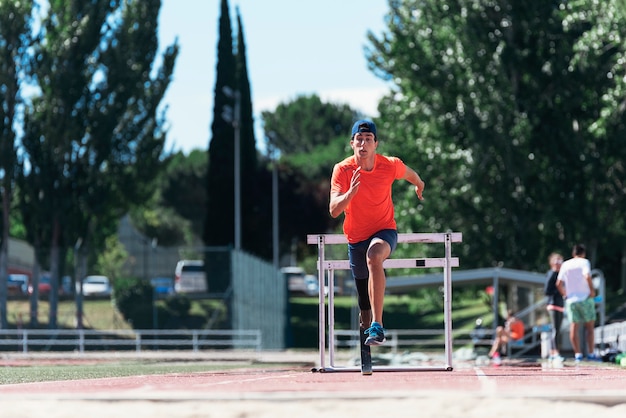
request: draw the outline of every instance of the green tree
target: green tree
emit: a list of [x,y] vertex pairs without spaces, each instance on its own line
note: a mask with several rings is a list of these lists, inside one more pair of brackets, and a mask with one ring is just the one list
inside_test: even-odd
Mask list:
[[462,248],[463,265],[469,267],[506,264],[513,268],[544,269],[546,255],[555,248],[566,252],[574,241],[587,241],[592,254],[613,252],[614,243],[624,242],[626,232],[615,214],[624,211],[624,189],[619,180],[625,155],[619,138],[623,136],[623,111],[619,105],[624,79],[624,16],[615,10],[615,2],[557,1],[521,3],[504,1],[413,1],[389,1],[388,31],[379,38],[369,33],[368,59],[375,73],[394,84],[393,91],[379,104],[381,129],[389,139],[388,149],[399,154],[422,174],[427,186],[425,203],[416,206],[407,196],[398,207],[399,224],[403,230],[457,230],[465,233]]
[[119,281],[113,285],[113,293],[116,307],[126,321],[135,329],[149,329],[153,327],[154,289],[149,282],[133,278]]
[[142,206],[135,207],[131,212],[132,224],[145,236],[157,239],[159,245],[166,246],[186,245],[197,246],[201,241],[201,233],[203,224],[205,220],[207,164],[206,151],[194,150],[188,156],[181,152],[166,157],[164,163],[165,167],[158,180],[152,198]]
[[[203,238],[207,246],[231,246],[235,244],[235,212],[234,208],[235,190],[236,141],[235,132],[239,132],[239,167],[241,210],[241,234],[242,248],[254,253],[263,248],[263,233],[259,233],[258,215],[263,205],[256,200],[259,183],[245,180],[257,177],[257,156],[252,105],[246,58],[246,49],[242,21],[238,9],[237,14],[238,29],[236,45],[234,44],[227,0],[222,0],[219,24],[219,33],[213,118],[209,148],[209,166],[207,180],[207,207]],[[218,288],[223,288],[225,283],[217,284]]]
[[241,190],[242,224],[242,249],[261,257],[269,258],[271,253],[267,244],[267,237],[271,236],[268,222],[263,222],[264,214],[271,201],[270,182],[263,183],[256,181],[246,181],[246,179],[260,178],[257,154],[251,93],[248,73],[246,47],[242,19],[237,7],[237,41],[236,46],[237,86],[240,97],[240,110],[241,114],[240,127],[240,157],[241,161],[240,168],[241,177],[240,186]]
[[8,326],[6,305],[7,301],[8,245],[9,231],[11,227],[10,219],[15,179],[18,167],[15,125],[17,121],[18,108],[21,102],[20,91],[21,74],[25,69],[25,60],[26,50],[30,44],[31,22],[31,14],[33,7],[33,1],[16,2],[12,1],[0,1],[0,215],[0,328],[4,330]]
[[[234,131],[233,122],[238,119],[239,106],[235,106],[239,101],[236,97],[236,62],[233,50],[233,40],[228,1],[222,0],[219,22],[219,35],[217,53],[216,79],[214,97],[213,120],[211,126],[211,137],[209,147],[209,159],[207,181],[207,200],[206,215],[203,233],[203,240],[206,246],[234,246]],[[230,273],[224,263],[214,269],[211,288],[218,292],[225,292],[230,282]],[[208,259],[206,265],[212,264]]]
[[281,155],[287,156],[307,154],[327,145],[334,139],[341,138],[345,141],[349,139],[352,123],[362,116],[345,104],[324,103],[317,94],[301,95],[288,102],[280,103],[273,112],[267,111],[262,112],[262,118],[265,132],[272,144],[280,151]]
[[118,281],[122,274],[124,265],[128,258],[128,254],[124,246],[121,244],[116,235],[111,235],[105,239],[105,246],[102,252],[98,255],[94,269],[98,273],[106,276],[111,280],[113,284]]
[[[38,90],[26,111],[23,145],[29,168],[23,175],[24,220],[34,247],[48,246],[52,284],[49,326],[56,327],[56,287],[58,283],[60,254],[79,239],[86,248],[98,247],[110,233],[114,233],[116,222],[132,205],[141,203],[152,195],[151,185],[161,165],[160,159],[165,139],[162,114],[159,105],[169,84],[178,49],[177,45],[167,47],[162,57],[157,57],[157,20],[161,2],[157,0],[130,2],[100,0],[91,2],[52,1],[41,26],[40,41],[34,45],[32,67]],[[154,65],[157,58],[162,62],[159,68]]]
[[186,156],[180,152],[169,159],[165,173],[163,182],[162,201],[165,206],[173,209],[177,214],[191,223],[193,231],[199,239],[205,219],[206,197],[207,164],[206,151],[194,150]]
[[280,254],[291,253],[295,250],[299,261],[316,250],[306,243],[306,235],[311,233],[329,231],[340,227],[340,220],[332,219],[328,214],[329,182],[333,166],[336,162],[350,155],[349,141],[352,124],[362,116],[347,105],[323,102],[316,94],[308,96],[300,96],[291,101],[280,103],[275,110],[262,112],[264,131],[269,148],[275,147],[278,151],[280,226]]

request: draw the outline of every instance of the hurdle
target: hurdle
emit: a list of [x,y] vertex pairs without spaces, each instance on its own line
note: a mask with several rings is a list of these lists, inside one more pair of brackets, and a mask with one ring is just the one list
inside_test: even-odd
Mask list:
[[[459,267],[459,258],[451,256],[451,243],[462,242],[462,233],[456,232],[447,232],[443,233],[398,233],[398,243],[444,243],[445,256],[441,258],[419,258],[397,259],[390,258],[384,261],[383,265],[384,269],[397,268],[443,268],[444,306],[444,333],[445,363],[441,366],[387,366],[381,365],[372,367],[374,371],[452,371],[452,330],[451,307],[451,281],[452,267]],[[353,372],[360,371],[359,367],[335,366],[334,333],[334,270],[350,270],[349,260],[326,260],[325,245],[348,244],[347,240],[343,234],[308,234],[306,243],[318,246],[319,313],[319,368],[312,368],[313,372]],[[327,309],[328,313],[328,367],[326,363],[326,299],[328,299]],[[325,279],[328,275],[328,295],[325,294]]]

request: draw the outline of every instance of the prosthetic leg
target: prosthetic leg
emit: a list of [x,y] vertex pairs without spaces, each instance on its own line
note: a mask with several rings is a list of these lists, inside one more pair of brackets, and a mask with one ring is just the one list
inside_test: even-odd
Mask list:
[[369,328],[371,324],[372,314],[371,310],[361,310],[359,316],[359,331],[360,339],[361,361],[361,371],[362,375],[372,375],[372,364],[370,346],[364,344],[367,337],[364,331]]

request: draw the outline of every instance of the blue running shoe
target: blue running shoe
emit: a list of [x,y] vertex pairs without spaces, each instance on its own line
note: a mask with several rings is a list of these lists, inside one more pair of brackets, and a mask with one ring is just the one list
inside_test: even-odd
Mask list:
[[574,359],[576,363],[580,363],[583,359],[583,355],[579,353],[578,353],[576,354],[575,355],[575,359]]
[[594,353],[592,353],[587,355],[587,360],[590,361],[602,361],[602,360],[599,356]]
[[369,328],[363,332],[368,336],[364,344],[369,346],[376,345],[382,345],[386,340],[384,333],[384,330],[381,325],[377,322],[372,322],[370,328]]

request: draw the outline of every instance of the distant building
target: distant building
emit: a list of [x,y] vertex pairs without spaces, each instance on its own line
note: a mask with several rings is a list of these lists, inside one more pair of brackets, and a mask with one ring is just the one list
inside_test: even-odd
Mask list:
[[148,279],[159,277],[174,277],[176,265],[180,258],[178,247],[161,247],[156,240],[146,236],[141,233],[133,226],[129,216],[127,215],[120,220],[118,228],[118,238],[120,242],[124,247],[128,255],[128,259],[124,266],[124,276]]

